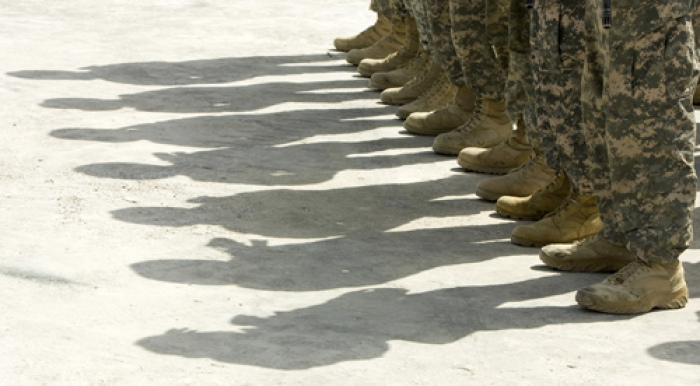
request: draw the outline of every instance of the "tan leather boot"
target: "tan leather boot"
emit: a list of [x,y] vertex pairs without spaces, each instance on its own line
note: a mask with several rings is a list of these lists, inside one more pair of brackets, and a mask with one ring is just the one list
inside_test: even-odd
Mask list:
[[599,217],[596,203],[593,196],[584,196],[573,192],[556,210],[537,222],[526,226],[519,226],[514,229],[511,235],[511,241],[515,244],[525,246],[540,247],[551,244],[557,244],[572,243],[593,235],[599,232],[602,227],[602,222]]
[[360,49],[368,47],[377,42],[390,33],[392,24],[388,18],[378,14],[375,24],[356,35],[343,37],[339,37],[334,40],[334,45],[337,50],[346,52],[355,49]]
[[406,36],[405,21],[398,21],[393,23],[391,32],[378,41],[368,47],[359,49],[354,49],[349,51],[346,56],[346,61],[356,66],[364,59],[382,59],[397,51],[403,46]]
[[578,272],[616,272],[635,260],[636,257],[623,245],[616,245],[604,239],[600,235],[596,234],[573,244],[551,244],[543,247],[539,257],[548,266],[558,270]]
[[682,308],[688,303],[688,290],[684,275],[683,267],[679,260],[661,263],[651,262],[645,262],[640,259],[635,260],[602,282],[579,290],[576,295],[576,300],[578,304],[585,308],[599,312],[621,314],[631,314],[648,312],[654,309],[677,309]]
[[402,87],[412,79],[419,75],[423,70],[427,64],[427,61],[432,60],[430,55],[425,51],[421,45],[419,48],[419,53],[407,64],[400,67],[395,70],[388,72],[378,72],[373,74],[370,79],[369,88],[380,90],[384,90],[390,88]]
[[481,181],[477,184],[476,195],[485,200],[490,201],[494,201],[503,196],[527,197],[536,191],[548,185],[556,177],[556,171],[548,166],[545,161],[544,154],[540,153],[536,153],[529,161],[519,168],[514,170],[506,175],[487,179]]
[[426,92],[442,77],[445,77],[444,71],[434,62],[432,56],[426,61],[425,66],[421,72],[403,86],[398,88],[391,88],[384,90],[381,94],[381,101],[387,104],[394,105],[402,105],[413,101]]
[[453,99],[456,92],[457,87],[450,83],[445,74],[436,81],[430,89],[415,100],[398,108],[396,114],[399,118],[404,119],[408,118],[413,113],[431,111],[438,109],[447,104]]
[[461,150],[458,156],[458,164],[467,171],[498,175],[503,175],[519,167],[528,161],[533,156],[533,148],[528,144],[525,126],[523,122],[519,121],[516,129],[508,140],[497,145],[492,148],[485,148],[471,147]]
[[571,187],[568,179],[564,173],[558,173],[557,177],[545,187],[526,197],[503,196],[499,198],[496,204],[496,212],[505,217],[523,220],[539,220],[558,208],[571,193]]
[[369,77],[373,74],[379,72],[389,72],[409,63],[418,53],[421,45],[415,21],[414,19],[409,17],[406,22],[406,35],[403,46],[396,52],[389,55],[382,59],[364,59],[359,63],[358,72],[361,76]]
[[433,144],[433,149],[436,153],[450,155],[458,155],[461,150],[468,147],[476,147],[489,148],[495,146],[511,137],[514,128],[506,111],[505,101],[498,101],[483,98],[477,102],[477,106],[473,114],[465,124],[452,131],[438,135]]
[[441,108],[431,112],[416,112],[411,114],[406,120],[404,124],[404,128],[411,133],[425,135],[436,135],[454,130],[467,122],[469,118],[473,115],[476,105],[476,97],[465,85],[461,85],[457,89],[454,99],[448,104]]

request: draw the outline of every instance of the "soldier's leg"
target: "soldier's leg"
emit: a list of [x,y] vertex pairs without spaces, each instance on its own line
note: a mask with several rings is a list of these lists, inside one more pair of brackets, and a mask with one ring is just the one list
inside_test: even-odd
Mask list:
[[[434,88],[411,103],[398,109],[397,116],[408,119],[404,126],[408,131],[419,134],[437,134],[430,131],[436,130],[435,125],[442,126],[452,124],[438,119],[434,119],[434,114],[429,114],[435,110],[439,110],[438,115],[449,111],[440,108],[449,104],[453,104],[459,107],[454,114],[446,114],[448,117],[447,121],[457,120],[457,127],[470,115],[474,108],[474,101],[468,93],[463,92],[464,86],[464,79],[461,66],[459,62],[451,36],[451,22],[448,3],[441,0],[425,0],[425,4],[431,38],[431,51],[436,64],[445,71],[445,76]],[[459,101],[459,104],[449,102]],[[408,116],[416,114],[413,118]]]
[[514,120],[525,126],[530,142],[533,146],[535,155],[531,160],[521,167],[502,177],[496,177],[481,181],[477,186],[476,194],[480,197],[487,200],[496,200],[503,196],[527,196],[547,185],[554,178],[555,172],[544,161],[544,156],[541,151],[537,118],[534,113],[529,34],[529,12],[524,1],[512,0],[510,4],[508,27],[508,49],[510,57],[505,93],[510,117]]
[[[556,0],[537,0],[533,9],[531,31],[532,35],[534,90],[539,126],[540,142],[548,164],[559,171],[560,176],[553,184],[527,198],[502,198],[497,205],[499,212],[534,219],[554,209],[548,216],[533,224],[514,228],[512,239],[519,244],[534,246],[573,242],[596,234],[601,227],[590,181],[587,174],[587,150],[582,125],[580,84],[585,56],[584,46],[584,27],[585,3]],[[561,184],[560,179],[567,179],[570,184]],[[570,192],[561,190],[566,186],[570,186]],[[558,198],[559,206],[552,209]]]
[[372,0],[369,8],[377,13],[377,19],[374,25],[373,25],[356,35],[339,37],[334,40],[334,45],[337,50],[346,52],[355,49],[359,49],[368,47],[378,41],[391,32],[391,19],[381,13],[377,12],[378,6],[378,0]]
[[505,61],[502,56],[506,50],[501,49],[497,51],[497,45],[503,45],[504,39],[503,35],[507,33],[507,24],[509,5],[507,0],[479,0],[475,1],[449,0],[452,25],[452,38],[463,72],[467,87],[477,98],[477,108],[467,122],[453,131],[439,135],[434,141],[433,148],[436,152],[443,154],[456,155],[463,149],[469,147],[492,147],[508,139],[512,132],[512,124],[506,110],[505,94],[506,70],[503,66]]
[[410,115],[404,124],[404,128],[411,133],[426,135],[435,135],[453,130],[466,122],[472,114],[475,108],[476,96],[466,87],[461,65],[451,37],[452,23],[449,5],[444,1],[426,0],[432,15],[431,24],[433,29],[432,36],[436,36],[437,44],[441,49],[436,54],[436,60],[448,69],[448,78],[451,84],[458,88],[452,101],[438,109],[428,112],[417,112]]
[[[507,106],[512,121],[517,123],[517,128],[508,140],[492,148],[487,149],[479,148],[466,148],[461,151],[458,157],[458,163],[466,170],[484,173],[505,175],[521,166],[529,160],[533,151],[528,139],[528,131],[531,136],[536,135],[537,123],[531,107],[531,86],[529,49],[529,32],[527,28],[529,21],[529,12],[522,1],[515,0],[510,3],[510,11],[505,21],[504,13],[494,12],[493,16],[500,16],[502,20],[491,20],[488,25],[490,35],[495,36],[494,46],[500,58],[509,59],[503,66],[508,69],[508,74],[505,91]],[[503,7],[503,3],[497,2],[490,2],[490,7]],[[494,193],[493,197],[497,198],[499,194]],[[508,184],[499,184],[507,187]],[[506,30],[504,34],[504,25]]]
[[414,23],[415,31],[410,24],[407,28],[407,34],[406,43],[403,48],[409,48],[405,46],[412,43],[412,39],[417,38],[411,36],[412,32],[416,34],[419,43],[416,54],[409,62],[392,71],[385,72],[379,71],[372,74],[369,84],[370,88],[382,90],[401,87],[421,73],[426,66],[426,63],[429,59],[431,35],[428,22],[425,6],[425,0],[403,0],[403,4],[410,18],[409,23]]
[[575,299],[584,307],[602,312],[625,313],[645,312],[655,308],[680,308],[687,302],[687,289],[678,257],[688,246],[692,237],[692,214],[697,180],[693,166],[693,154],[695,143],[695,127],[691,97],[697,78],[694,35],[692,23],[693,0],[641,3],[631,0],[616,0],[612,9],[612,28],[604,29],[602,0],[589,0],[587,15],[588,30],[593,34],[588,42],[587,71],[584,76],[584,115],[588,143],[594,145],[591,157],[595,168],[594,181],[601,202],[609,205],[609,210],[600,213],[605,225],[603,232],[625,236],[628,249],[637,257],[633,262],[603,282],[579,291]]
[[372,58],[363,59],[358,66],[358,73],[363,76],[370,77],[376,73],[393,71],[400,67],[408,65],[420,52],[421,44],[416,22],[410,11],[408,0],[395,0],[396,3],[395,18],[401,20],[405,27],[405,36],[403,46],[397,51],[388,55],[384,58],[380,59],[370,59]]
[[391,31],[380,39],[368,47],[353,49],[349,51],[346,57],[346,61],[356,66],[364,59],[381,59],[400,49],[404,42],[406,35],[405,15],[402,11],[402,0],[376,0],[372,2],[371,9],[391,21]]

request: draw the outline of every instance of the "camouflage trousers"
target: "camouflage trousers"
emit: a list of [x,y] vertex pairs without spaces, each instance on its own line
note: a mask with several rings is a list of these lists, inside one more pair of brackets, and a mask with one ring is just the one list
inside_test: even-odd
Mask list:
[[509,0],[449,0],[449,10],[451,26],[451,37],[464,78],[467,86],[475,95],[498,100],[504,99],[507,69],[509,56],[508,45],[508,22]]
[[413,18],[416,22],[417,27],[421,42],[427,51],[431,52],[431,31],[425,4],[427,0],[372,0],[370,6],[371,10],[394,21],[398,21],[404,18],[409,17]]
[[402,0],[371,0],[370,6],[370,10],[371,10],[391,20],[396,20],[397,17],[403,17],[402,12],[403,4]]
[[429,21],[425,4],[427,0],[404,0],[404,5],[410,16],[414,18],[420,38],[422,44],[426,51],[431,52],[431,40],[432,40]]
[[692,220],[697,180],[694,168],[695,127],[691,97],[698,76],[693,26],[693,0],[613,0],[612,28],[604,29],[602,21],[602,0],[587,0],[586,19],[586,62],[582,82],[584,127],[591,165],[590,173],[604,226],[601,234],[612,241],[624,242],[631,251],[645,261],[661,262],[675,260],[688,247],[692,237]]
[[[488,96],[496,93],[502,100],[505,81],[504,63],[507,63],[507,18],[506,7],[501,6],[505,0],[482,0],[476,1],[454,0],[424,0],[431,31],[431,51],[436,61],[446,72],[452,83],[458,85],[466,85],[475,95]],[[501,54],[494,54],[494,48]]]
[[465,83],[461,65],[456,52],[451,33],[452,25],[451,21],[449,4],[447,0],[424,0],[426,13],[430,30],[431,39],[430,44],[431,53],[435,62],[445,71],[453,85],[462,85]]
[[534,106],[534,93],[531,60],[530,33],[530,13],[524,0],[509,0],[510,4],[509,9],[507,29],[507,47],[509,54],[507,68],[507,79],[505,87],[505,96],[508,112],[513,122],[523,120],[527,129],[528,138],[532,146],[539,151],[541,147],[541,132]]
[[594,191],[588,172],[588,151],[584,133],[581,100],[581,82],[585,58],[585,16],[586,4],[582,1],[552,0],[536,0],[532,12],[531,23],[532,69],[534,88],[534,103],[538,119],[541,145],[549,166],[566,174],[576,192],[592,196]]

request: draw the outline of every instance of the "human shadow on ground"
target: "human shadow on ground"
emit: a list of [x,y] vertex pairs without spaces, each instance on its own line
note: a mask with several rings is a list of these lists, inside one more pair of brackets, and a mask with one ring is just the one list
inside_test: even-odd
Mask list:
[[493,241],[494,235],[508,235],[512,227],[510,224],[467,226],[452,228],[354,235],[301,244],[270,246],[265,240],[253,240],[250,246],[225,238],[215,238],[208,245],[229,255],[230,261],[194,259],[155,260],[136,263],[130,266],[136,273],[146,278],[160,281],[200,285],[229,285],[271,291],[316,291],[341,288],[349,288],[383,284],[435,268],[462,264],[475,263],[494,258],[522,254],[522,250],[507,241]]
[[[318,109],[299,110],[260,114],[211,116],[207,115],[134,125],[116,129],[94,128],[66,128],[53,130],[50,135],[58,139],[119,143],[142,141],[149,141],[155,143],[188,147],[217,148],[238,146],[244,148],[256,145],[263,146],[273,146],[286,144],[319,135],[357,134],[396,123],[390,120],[376,118],[391,112],[389,108],[376,108]],[[362,141],[347,142],[348,146]]]
[[399,148],[423,148],[422,144],[411,139],[386,139],[365,142],[359,145],[350,145],[343,143],[328,143],[278,148],[253,145],[247,148],[239,147],[189,153],[182,152],[168,153],[154,153],[155,156],[170,165],[158,165],[134,163],[108,163],[87,165],[76,168],[78,172],[97,177],[136,180],[146,180],[161,179],[176,176],[186,176],[196,181],[285,186],[314,184],[330,180],[341,170],[368,170],[390,168],[436,162],[434,154],[428,150],[406,154],[388,155],[358,156],[369,149],[388,150]]
[[[662,360],[700,366],[700,340],[688,340],[686,341],[679,341],[663,343],[653,347],[648,350],[649,355]],[[698,313],[698,317],[700,317],[700,313]]]
[[[262,185],[298,185],[328,181],[340,171],[349,169],[370,170],[436,162],[439,158],[429,149],[432,137],[404,136],[386,139],[370,131],[392,124],[391,121],[371,119],[372,109],[353,109],[348,110],[309,110],[240,116],[206,116],[131,126],[117,129],[71,128],[55,130],[50,134],[56,138],[120,143],[144,140],[180,146],[214,148],[206,151],[190,152],[156,153],[156,157],[169,164],[163,165],[117,162],[86,165],[76,168],[78,172],[97,177],[135,180],[168,178],[179,174],[197,181],[235,183]],[[314,138],[325,135],[329,138],[316,138],[317,143],[307,143]],[[400,149],[404,154],[392,152]]]
[[[225,238],[214,239],[208,245],[232,256],[230,261],[188,259],[146,261],[131,265],[135,272],[146,278],[162,281],[204,285],[232,285],[274,291],[311,291],[381,284],[437,267],[482,261],[490,258],[522,254],[523,249],[501,239],[508,237],[514,225],[509,223],[469,225],[469,215],[493,210],[493,204],[463,196],[474,189],[464,176],[455,176],[445,179],[406,184],[393,184],[322,190],[300,190],[280,189],[243,193],[227,197],[204,197],[189,201],[200,205],[194,208],[156,208],[136,207],[112,212],[114,217],[127,222],[174,227],[190,226],[202,224],[215,225],[246,235],[252,242],[248,245]],[[252,236],[292,239],[317,239],[299,243],[289,243],[273,246]],[[430,225],[456,216],[463,225],[430,229]]]
[[40,104],[44,107],[59,109],[75,109],[87,111],[106,111],[130,108],[140,111],[153,112],[186,113],[250,112],[285,103],[339,103],[352,100],[377,99],[377,93],[368,89],[334,92],[323,92],[330,89],[362,88],[366,87],[365,81],[351,79],[301,83],[279,82],[231,87],[177,87],[120,95],[118,99],[76,98],[63,98],[49,99]]
[[326,54],[275,56],[240,57],[196,60],[177,62],[165,62],[159,61],[110,64],[84,67],[77,71],[41,70],[33,70],[10,72],[8,75],[20,78],[40,80],[94,80],[98,79],[122,84],[165,86],[178,86],[204,84],[223,84],[262,76],[277,75],[295,75],[345,71],[351,73],[356,71],[353,67],[341,66],[334,62],[338,60]]
[[493,204],[472,199],[437,200],[447,196],[465,195],[472,191],[476,181],[462,176],[454,176],[445,179],[404,184],[390,184],[319,190],[275,189],[242,193],[225,197],[201,197],[187,201],[198,206],[191,208],[161,207],[134,207],[112,211],[113,218],[126,222],[171,227],[183,227],[201,224],[221,226],[226,229],[243,234],[295,239],[322,238],[354,235],[370,235],[388,231],[417,219],[427,217],[442,218],[456,216],[466,216],[483,211],[493,210]]
[[[662,360],[700,366],[700,340],[694,340],[690,340],[669,342],[657,345],[648,350],[649,354],[654,357]],[[700,263],[684,263],[685,275],[689,290],[690,298],[700,299]],[[700,318],[700,313],[697,314]]]
[[222,362],[288,370],[300,370],[329,365],[346,361],[367,360],[382,356],[389,348],[389,342],[397,340],[426,344],[449,344],[476,332],[531,329],[556,324],[568,324],[613,322],[632,318],[628,316],[614,316],[583,311],[577,307],[503,307],[503,303],[526,301],[565,293],[596,281],[596,275],[556,275],[508,284],[441,289],[422,293],[409,293],[403,289],[373,289],[350,292],[322,304],[286,312],[279,312],[267,318],[240,315],[233,318],[231,323],[244,331],[197,331],[173,329],[161,335],[141,339],[137,344],[155,353],[193,358],[208,358]]

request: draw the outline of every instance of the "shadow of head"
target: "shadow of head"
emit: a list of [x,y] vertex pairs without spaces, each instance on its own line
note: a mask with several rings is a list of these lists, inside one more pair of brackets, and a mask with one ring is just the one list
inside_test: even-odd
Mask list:
[[419,293],[408,293],[403,289],[376,289],[351,292],[322,304],[286,312],[279,312],[267,318],[240,315],[233,318],[232,322],[240,331],[220,331],[206,332],[183,330],[171,330],[162,335],[145,338],[137,342],[139,346],[156,353],[194,358],[210,358],[218,361],[278,369],[297,370],[329,365],[345,361],[365,360],[379,357],[388,350],[389,342],[397,340],[425,344],[442,345],[454,342],[477,331],[498,331],[512,329],[531,329],[548,325],[626,321],[632,316],[614,316],[588,312],[576,307],[498,307],[504,303],[545,297],[568,292],[591,281],[588,275],[557,275],[521,282],[479,287],[458,287]]
[[[664,343],[653,347],[648,350],[649,354],[653,357],[661,360],[680,363],[700,366],[700,340],[689,340],[687,341],[680,341]],[[700,311],[697,316],[700,317]]]
[[335,59],[323,54],[314,55],[268,56],[209,59],[178,62],[147,62],[123,63],[85,67],[77,71],[43,70],[32,70],[9,72],[9,76],[27,79],[44,80],[93,80],[98,79],[118,83],[138,85],[154,85],[169,86],[203,84],[221,84],[268,75],[287,75],[317,73],[333,71],[349,71],[353,69],[340,67]]
[[[460,195],[469,190],[468,180],[459,175],[443,179],[406,184],[374,185],[323,190],[277,189],[243,193],[226,197],[199,197],[187,202],[199,205],[193,208],[161,207],[136,207],[117,210],[111,213],[115,219],[131,223],[178,227],[197,225],[216,225],[242,234],[289,238],[321,238],[354,235],[368,235],[387,231],[425,217],[436,218],[471,215],[491,208],[491,204],[479,201],[470,201],[470,205],[465,205],[465,199],[453,200],[439,200],[443,197]],[[475,227],[474,232],[479,233],[479,229]]]
[[522,253],[521,249],[507,242],[488,242],[496,235],[507,235],[511,225],[502,224],[479,228],[467,227],[356,235],[298,244],[272,246],[263,241],[256,241],[248,245],[221,238],[212,240],[209,246],[230,255],[230,261],[210,260],[152,260],[134,264],[130,267],[138,274],[151,280],[200,285],[232,285],[269,291],[313,291],[383,284],[438,267],[475,263],[496,257],[503,257]]

